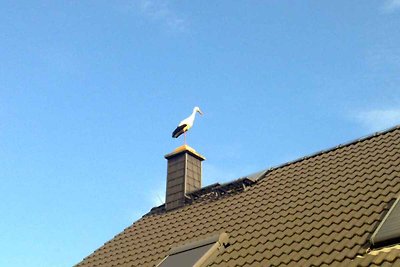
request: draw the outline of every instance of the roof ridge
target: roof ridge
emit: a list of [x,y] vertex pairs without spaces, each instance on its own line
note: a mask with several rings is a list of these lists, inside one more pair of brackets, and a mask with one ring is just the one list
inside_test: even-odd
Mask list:
[[260,180],[266,177],[269,172],[288,166],[302,161],[334,151],[338,149],[342,148],[362,142],[375,137],[383,135],[389,133],[398,129],[400,129],[400,124],[394,126],[381,131],[378,131],[371,134],[365,135],[359,138],[353,139],[344,143],[325,149],[317,151],[307,155],[287,162],[273,166],[269,168],[264,170],[266,172],[257,180]]
[[[213,200],[239,193],[245,191],[248,186],[251,186],[257,182],[255,180],[245,177],[237,179],[232,181],[220,184],[221,183],[215,183],[204,187],[189,193],[185,197],[185,201],[184,206],[191,205],[198,202],[202,202],[206,200]],[[157,214],[165,212],[165,202],[164,204],[152,208],[149,212],[142,216],[143,217],[150,215]]]
[[[318,156],[334,151],[341,148],[356,144],[381,135],[391,132],[395,130],[400,129],[400,124],[393,127],[387,129],[363,136],[359,138],[340,144],[330,148],[318,151],[291,161],[286,162],[248,175],[222,183],[216,183],[208,185],[197,190],[189,194],[186,205],[190,205],[194,202],[201,202],[202,197],[210,194],[211,193],[218,193],[218,190],[221,189],[228,188],[232,186],[244,184],[246,186],[250,186],[267,177],[268,173],[273,171],[296,163]],[[163,204],[152,208],[149,212],[142,216],[143,217],[150,215],[161,213],[165,213],[165,204]],[[217,195],[216,199],[218,199],[222,196],[218,194]],[[241,190],[236,190],[235,193],[237,193]]]

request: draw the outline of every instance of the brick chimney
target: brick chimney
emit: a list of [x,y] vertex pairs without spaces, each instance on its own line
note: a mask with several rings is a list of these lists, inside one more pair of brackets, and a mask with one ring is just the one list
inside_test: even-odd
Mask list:
[[201,188],[202,162],[205,158],[188,145],[184,145],[177,148],[171,153],[164,156],[168,161],[167,174],[166,197],[165,207],[167,211],[177,208],[182,207],[185,203],[186,194],[192,192]]

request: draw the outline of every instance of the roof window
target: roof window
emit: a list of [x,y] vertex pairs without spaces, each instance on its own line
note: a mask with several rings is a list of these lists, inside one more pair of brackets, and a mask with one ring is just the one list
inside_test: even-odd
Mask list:
[[395,201],[379,225],[374,233],[371,237],[371,242],[373,247],[381,247],[395,244],[400,243],[400,195]]
[[187,244],[176,248],[172,248],[168,256],[161,261],[156,267],[174,267],[178,266],[187,267],[202,267],[206,266],[210,263],[229,246],[229,238],[226,233],[222,233],[219,235],[215,236],[202,240]]

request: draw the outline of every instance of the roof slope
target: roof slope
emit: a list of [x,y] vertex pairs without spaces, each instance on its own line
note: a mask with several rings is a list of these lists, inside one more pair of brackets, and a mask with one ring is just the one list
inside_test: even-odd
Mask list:
[[260,179],[244,191],[223,197],[198,201],[179,209],[165,213],[156,213],[145,216],[126,229],[82,261],[78,266],[154,266],[166,256],[171,247],[198,240],[223,231],[230,235],[231,246],[214,262],[213,266],[267,266],[290,265],[294,266],[347,265],[351,263],[355,266],[382,265],[400,265],[400,248],[374,256],[366,253],[369,246],[369,238],[388,209],[391,202],[400,192],[400,128],[398,127],[383,133],[270,170]]

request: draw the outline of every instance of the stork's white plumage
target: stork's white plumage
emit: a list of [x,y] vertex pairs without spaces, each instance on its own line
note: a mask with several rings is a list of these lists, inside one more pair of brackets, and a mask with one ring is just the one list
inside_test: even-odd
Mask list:
[[181,134],[185,134],[185,142],[186,140],[186,133],[193,125],[195,118],[195,116],[197,112],[201,115],[203,114],[199,107],[194,107],[192,114],[187,118],[181,121],[176,129],[173,131],[172,136],[174,138],[178,138]]

